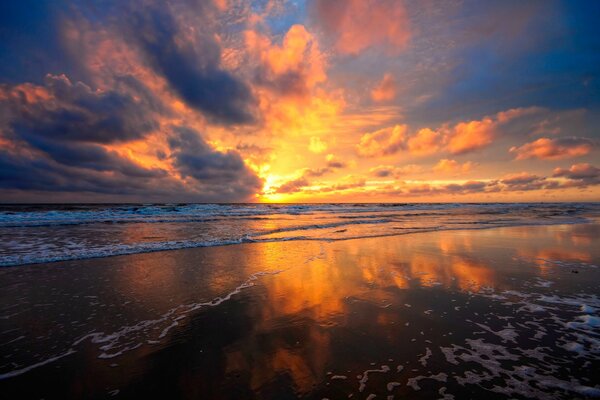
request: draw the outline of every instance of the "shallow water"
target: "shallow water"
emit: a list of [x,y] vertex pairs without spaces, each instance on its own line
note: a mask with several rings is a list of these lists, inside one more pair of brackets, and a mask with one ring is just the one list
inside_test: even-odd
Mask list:
[[120,397],[249,398],[414,398],[520,398],[569,399],[600,395],[600,224],[573,224],[448,231],[340,241],[304,241],[253,243],[82,260],[0,269],[0,391],[28,398]]
[[125,205],[11,205],[0,206],[0,266],[8,266],[139,253],[173,249],[217,246],[236,243],[302,240],[342,240],[354,238],[409,234],[415,232],[454,229],[475,229],[504,226],[580,223],[600,216],[600,203],[544,203],[476,204],[451,203],[447,204],[299,204],[283,205],[251,204],[221,205],[217,204]]

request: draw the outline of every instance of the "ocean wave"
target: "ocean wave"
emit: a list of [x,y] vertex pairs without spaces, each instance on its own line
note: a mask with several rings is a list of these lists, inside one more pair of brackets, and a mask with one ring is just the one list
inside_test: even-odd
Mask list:
[[589,222],[586,218],[528,221],[500,221],[494,224],[489,222],[471,223],[456,223],[452,225],[447,225],[392,227],[388,230],[369,233],[359,232],[350,232],[346,229],[329,232],[332,236],[316,235],[293,235],[277,237],[267,237],[274,233],[288,233],[313,230],[320,233],[322,229],[336,228],[345,225],[367,224],[372,221],[355,223],[316,225],[308,227],[296,227],[292,229],[258,233],[227,240],[219,239],[203,241],[186,240],[149,242],[126,244],[108,244],[103,246],[83,247],[75,250],[65,251],[59,254],[45,252],[44,248],[36,249],[24,254],[17,254],[0,257],[0,267],[14,267],[24,265],[88,259],[186,249],[233,245],[247,243],[265,243],[295,241],[316,241],[329,242],[347,240],[397,236],[436,231],[488,229],[493,228],[520,226],[568,224],[575,224]]
[[214,204],[112,205],[0,205],[0,227],[34,227],[60,225],[73,225],[99,223],[191,223],[223,218],[245,218],[276,217],[323,214],[335,216],[346,219],[361,218],[361,214],[370,214],[383,213],[396,216],[419,216],[442,215],[447,212],[451,213],[466,212],[479,215],[537,211],[541,213],[551,212],[557,214],[574,213],[591,208],[598,208],[598,204],[590,203],[571,203],[567,204],[555,203],[466,203],[378,204],[373,202],[363,204],[306,204],[302,205],[244,204],[236,205]]

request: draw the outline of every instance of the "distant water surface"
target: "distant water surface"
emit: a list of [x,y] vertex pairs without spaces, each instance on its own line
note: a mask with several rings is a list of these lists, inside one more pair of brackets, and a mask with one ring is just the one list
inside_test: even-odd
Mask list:
[[0,205],[0,266],[9,266],[56,261],[81,259],[187,248],[216,246],[246,242],[286,241],[308,239],[333,241],[353,238],[387,236],[424,231],[459,229],[474,229],[503,226],[559,224],[584,222],[600,214],[600,203],[501,203],[495,204],[433,203],[429,204],[264,204],[163,204],[93,205]]

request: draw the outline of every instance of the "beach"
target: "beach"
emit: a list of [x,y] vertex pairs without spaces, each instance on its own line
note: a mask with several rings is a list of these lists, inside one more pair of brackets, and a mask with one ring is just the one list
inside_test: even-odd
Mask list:
[[3,0],[0,7],[0,400],[27,399],[359,400],[430,399],[439,400],[572,400],[600,398],[600,27],[600,1],[215,0]]
[[519,398],[570,399],[600,396],[600,227],[594,218],[585,223],[543,224],[470,229],[435,230],[396,235],[328,240],[309,239],[235,243],[230,245],[180,249],[22,265],[0,269],[1,302],[0,321],[0,391],[19,398],[74,398],[143,397],[223,399],[352,398]]

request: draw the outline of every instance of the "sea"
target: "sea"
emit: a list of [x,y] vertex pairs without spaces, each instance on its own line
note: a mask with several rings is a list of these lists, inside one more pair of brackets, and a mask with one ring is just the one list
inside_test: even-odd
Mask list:
[[509,226],[587,223],[600,216],[600,203],[433,203],[419,204],[362,203],[358,204],[61,204],[0,204],[0,266],[5,267],[189,248],[219,246],[241,243],[303,240],[334,241],[362,238],[399,235],[440,230],[477,229]]
[[7,399],[153,398],[246,399],[469,399],[473,398],[566,400],[600,398],[600,203],[490,203],[484,204],[432,203],[428,204],[131,204],[1,205],[0,216],[0,393]]

